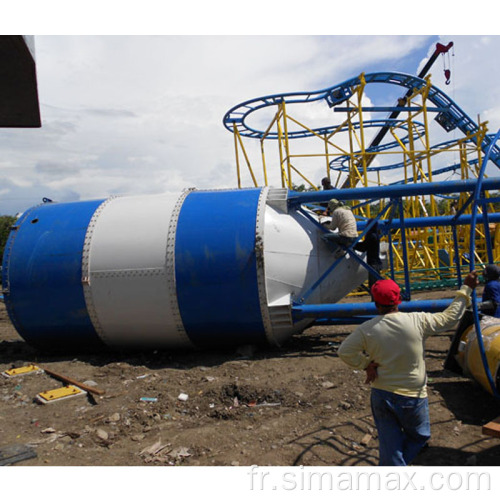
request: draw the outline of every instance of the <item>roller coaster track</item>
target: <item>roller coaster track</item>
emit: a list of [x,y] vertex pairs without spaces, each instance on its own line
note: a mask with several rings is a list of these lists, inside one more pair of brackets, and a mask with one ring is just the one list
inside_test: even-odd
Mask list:
[[[330,168],[336,171],[349,172],[350,167],[349,163],[350,155],[343,155],[337,157],[330,162]],[[370,172],[376,172],[388,170],[399,169],[404,167],[404,162],[400,162],[389,165],[375,166],[366,167]],[[457,140],[450,140],[432,146],[432,149],[434,153],[447,150],[447,149],[456,145]],[[460,168],[460,163],[456,163],[433,171],[433,175],[438,175],[438,174],[456,170]],[[392,142],[387,144],[377,146],[366,150],[372,152],[378,152],[389,149],[396,144]],[[468,161],[469,165],[477,164],[479,160],[473,159]],[[420,156],[424,157],[424,153],[414,155],[417,160]],[[488,139],[492,140],[495,134],[488,134]],[[464,142],[472,142],[471,137]],[[406,138],[400,142],[406,143]],[[422,178],[419,175],[417,179]],[[401,183],[405,181],[397,181]]]
[[[406,120],[383,119],[363,121],[363,128],[380,127],[388,127],[402,129],[406,130],[409,134],[404,137],[399,139],[399,141],[393,141],[386,143],[377,145],[366,149],[366,152],[373,153],[377,153],[390,150],[395,148],[402,144],[408,144],[410,134]],[[349,162],[351,158],[351,155],[340,155],[330,162],[330,167],[332,170],[349,172],[350,167]],[[413,122],[413,126],[416,132],[421,135],[425,135],[425,124],[418,122]],[[337,130],[337,132],[345,132],[351,125],[346,125]],[[352,124],[355,129],[361,128],[361,124],[358,122]],[[368,167],[370,171],[376,171],[378,170],[372,167]],[[361,154],[361,151],[359,151],[353,154]],[[394,168],[398,168],[398,166],[394,166]]]
[[[261,139],[279,139],[279,132],[268,130],[259,130],[248,125],[249,117],[254,113],[265,108],[282,104],[303,104],[321,101],[325,101],[331,109],[343,103],[354,95],[356,88],[363,84],[387,84],[399,86],[409,90],[418,91],[428,87],[427,98],[435,107],[427,110],[438,112],[443,127],[448,131],[458,128],[466,137],[470,137],[472,141],[485,152],[491,144],[490,160],[500,168],[500,147],[493,143],[492,135],[485,135],[480,144],[477,144],[478,125],[442,91],[421,78],[411,75],[393,72],[379,72],[362,75],[345,81],[337,85],[316,91],[276,94],[252,99],[235,106],[226,113],[223,120],[224,126],[233,133],[238,132],[239,136]],[[337,130],[337,126],[329,126],[312,129],[287,130],[287,135],[289,139],[303,138],[326,134]],[[391,126],[390,122],[384,124]]]
[[[297,174],[311,186],[299,199],[301,203],[315,210],[331,197],[331,190],[321,191],[296,167],[304,165],[312,171],[312,165],[338,172],[335,197],[349,201],[362,229],[363,221],[374,217],[393,220],[399,213],[400,224],[381,234],[390,251],[389,269],[393,276],[404,274],[405,289],[410,290],[410,270],[416,286],[434,286],[449,279],[460,279],[460,266],[472,258],[465,243],[470,235],[470,221],[458,224],[449,214],[455,213],[468,217],[471,209],[471,198],[466,195],[475,189],[478,173],[488,163],[500,168],[500,148],[493,134],[489,134],[485,122],[476,123],[443,92],[432,85],[429,78],[391,72],[360,75],[335,86],[312,92],[283,93],[252,99],[232,108],[224,117],[224,126],[234,134],[238,182],[241,188],[239,152],[242,152],[256,187],[257,182],[242,140],[247,138],[260,140],[264,183],[268,185],[264,140],[278,144],[279,162],[272,161],[271,165],[279,164],[282,187],[294,188],[292,173]],[[493,243],[489,224],[485,223],[474,232],[478,245],[474,257],[480,265],[489,260],[499,261],[498,237]],[[384,84],[402,88],[396,106],[366,106],[364,98],[370,84]],[[341,118],[311,126],[302,125],[295,115],[307,103],[325,104]],[[489,189],[498,189],[499,177],[492,186],[485,176],[483,197],[478,210],[487,214],[489,205],[497,203],[498,196],[488,193]],[[319,138],[323,146],[319,151],[300,147],[292,153],[288,139]],[[453,140],[432,140],[429,113],[433,114],[433,124],[440,125],[446,132],[457,131]],[[386,170],[404,169],[404,180],[385,175]],[[456,180],[442,181],[436,177],[456,177],[453,172],[460,175],[459,185]],[[375,130],[374,139],[368,144],[365,130]],[[370,119],[373,114],[382,112],[389,116],[379,119]],[[486,217],[491,223],[498,223],[498,213]],[[412,227],[406,222],[416,220],[422,225]],[[377,165],[371,162],[379,153],[381,158]],[[347,135],[339,141],[332,140],[342,133]],[[295,194],[289,198],[290,207],[294,205]],[[451,201],[438,204],[437,197]],[[397,118],[401,112],[406,112],[406,119]],[[466,182],[468,187],[464,192],[460,182]],[[341,174],[348,174],[341,185]],[[377,175],[368,178],[369,172]],[[257,148],[251,151],[256,156]]]

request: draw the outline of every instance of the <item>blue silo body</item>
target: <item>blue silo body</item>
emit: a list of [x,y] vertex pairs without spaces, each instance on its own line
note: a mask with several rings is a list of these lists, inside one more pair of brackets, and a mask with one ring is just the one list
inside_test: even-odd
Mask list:
[[[187,191],[174,194],[114,197],[109,199],[70,203],[44,203],[25,212],[14,225],[5,248],[3,266],[3,287],[5,304],[13,325],[27,342],[44,349],[73,350],[95,350],[107,346],[123,348],[151,348],[208,347],[263,343],[280,344],[292,334],[305,328],[312,320],[294,323],[291,311],[293,299],[315,282],[333,262],[332,252],[321,238],[322,233],[310,219],[297,212],[288,213],[286,201],[287,191],[254,188],[241,190]],[[314,292],[311,302],[335,302],[363,281],[366,275],[355,262],[345,259],[332,278]]]
[[236,331],[239,343],[265,342],[265,334],[260,307],[255,248],[257,211],[261,188],[241,191],[199,192],[192,192],[183,203],[177,228],[175,252],[177,288],[177,296],[181,314],[187,334],[194,344],[202,346],[231,343]]
[[81,283],[81,267],[83,244],[88,225],[96,209],[102,201],[88,201],[90,202],[57,204],[49,203],[34,207],[23,214],[12,228],[4,253],[2,276],[5,302],[10,319],[21,336],[28,342],[39,347],[56,346],[61,343],[68,347],[96,347],[101,343],[93,327],[87,311]]

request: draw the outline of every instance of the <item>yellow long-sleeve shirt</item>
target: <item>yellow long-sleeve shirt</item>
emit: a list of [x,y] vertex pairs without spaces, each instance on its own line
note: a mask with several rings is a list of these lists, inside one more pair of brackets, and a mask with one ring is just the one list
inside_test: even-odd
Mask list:
[[463,285],[452,302],[445,311],[437,313],[426,313],[422,312],[408,313],[399,312],[380,315],[360,325],[344,340],[338,351],[339,357],[348,365],[354,369],[364,370],[372,360],[378,364],[377,372],[378,376],[373,383],[373,387],[406,396],[423,398],[427,396],[426,387],[426,372],[424,356],[424,344],[425,338],[433,334],[451,329],[461,317],[465,309],[469,304],[472,290],[469,286]]

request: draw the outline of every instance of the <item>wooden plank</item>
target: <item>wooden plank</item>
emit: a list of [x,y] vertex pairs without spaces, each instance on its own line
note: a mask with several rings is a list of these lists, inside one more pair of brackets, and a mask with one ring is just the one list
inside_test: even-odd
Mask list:
[[497,418],[482,426],[482,434],[487,435],[500,438],[500,417],[497,417]]
[[64,375],[62,375],[44,367],[41,367],[47,374],[66,383],[74,385],[85,391],[98,395],[102,395],[105,394],[105,391],[97,388],[88,386],[78,381]]

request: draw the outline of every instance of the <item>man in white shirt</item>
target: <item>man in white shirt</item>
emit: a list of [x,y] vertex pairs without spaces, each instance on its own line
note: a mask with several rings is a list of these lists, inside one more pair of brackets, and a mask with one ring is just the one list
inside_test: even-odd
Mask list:
[[371,396],[371,406],[379,437],[379,465],[407,465],[413,460],[430,437],[430,425],[426,384],[427,379],[424,356],[424,339],[433,334],[451,329],[464,313],[465,309],[470,303],[470,295],[478,283],[477,272],[472,272],[465,278],[464,283],[452,302],[444,311],[437,313],[404,313],[397,310],[401,300],[399,287],[393,280],[379,280],[373,285],[371,292],[380,315],[360,325],[344,340],[338,351],[339,357],[347,364],[354,369],[367,371],[367,383],[373,382]]
[[349,207],[345,206],[343,202],[336,199],[331,199],[328,204],[327,214],[331,215],[331,222],[325,226],[332,231],[337,230],[339,231],[335,233],[332,232],[323,234],[324,239],[337,245],[347,247],[351,245],[355,241],[358,236],[357,225],[355,217]]

